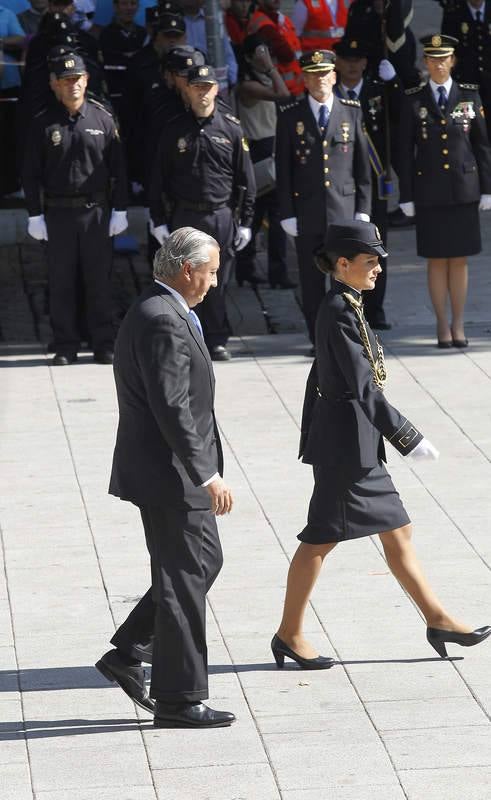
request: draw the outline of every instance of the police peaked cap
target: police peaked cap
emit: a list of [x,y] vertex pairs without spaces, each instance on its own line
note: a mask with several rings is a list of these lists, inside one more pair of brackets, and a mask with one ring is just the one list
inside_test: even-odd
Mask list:
[[303,72],[312,72],[333,70],[335,67],[335,55],[332,51],[319,49],[303,53],[298,61]]
[[456,47],[459,43],[456,38],[446,35],[438,33],[438,34],[427,35],[420,38],[420,41],[423,46],[423,51],[425,56],[434,57],[445,57],[453,54]]
[[353,38],[344,37],[333,45],[333,50],[336,54],[336,55],[346,59],[353,58],[359,59],[368,57],[370,49],[369,44]]
[[215,72],[214,67],[204,64],[206,65],[197,66],[190,69],[188,73],[188,84],[190,85],[203,83],[216,84],[218,83]]
[[188,45],[181,45],[171,49],[165,56],[162,63],[171,72],[187,77],[189,70],[193,67],[205,65],[205,58],[202,52]]

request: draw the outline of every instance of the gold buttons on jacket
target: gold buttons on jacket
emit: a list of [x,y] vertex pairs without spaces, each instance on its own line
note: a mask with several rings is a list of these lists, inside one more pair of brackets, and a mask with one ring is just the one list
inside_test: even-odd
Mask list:
[[449,152],[448,149],[443,149],[442,152],[443,155],[448,155]]
[[324,173],[328,173],[329,172],[329,168],[327,167],[324,168]]
[[444,163],[446,164],[443,164],[443,168],[446,170],[447,170],[451,167],[450,166],[448,163]]
[[328,154],[325,153],[323,156],[324,161],[325,160],[328,160],[329,157]]
[[448,137],[448,136],[446,133],[441,135],[442,140],[446,140]]
[[324,185],[326,186],[324,187],[329,187],[330,185],[330,181],[325,181]]
[[442,119],[441,121],[441,125],[445,125],[447,124],[446,120]]

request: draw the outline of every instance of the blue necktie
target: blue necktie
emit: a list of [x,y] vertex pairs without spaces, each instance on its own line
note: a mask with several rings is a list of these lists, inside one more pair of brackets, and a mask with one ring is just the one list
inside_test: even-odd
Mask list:
[[349,89],[347,92],[348,98],[351,100],[355,100],[357,99],[357,95],[355,91],[353,89]]
[[321,105],[319,109],[318,120],[318,125],[323,136],[328,124],[329,116],[329,112],[327,106]]
[[191,309],[189,311],[189,316],[194,325],[198,331],[201,337],[204,338],[204,336],[202,326],[199,318],[197,314]]
[[437,90],[439,95],[438,104],[441,110],[444,111],[446,107],[447,103],[447,95],[446,88],[443,86],[438,86]]

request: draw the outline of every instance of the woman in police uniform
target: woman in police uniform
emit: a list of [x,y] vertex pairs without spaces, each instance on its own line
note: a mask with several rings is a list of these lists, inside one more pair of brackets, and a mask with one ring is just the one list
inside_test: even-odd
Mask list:
[[[429,77],[428,83],[407,91],[401,119],[400,162],[400,207],[408,217],[416,215],[417,253],[428,259],[428,282],[430,295],[437,319],[437,339],[439,348],[466,347],[468,343],[464,331],[464,310],[467,292],[467,257],[479,253],[481,249],[479,210],[491,210],[491,149],[488,141],[482,103],[476,86],[454,82],[450,73],[455,62],[454,49],[459,42],[451,37],[438,34],[421,38]],[[449,298],[453,317],[449,325],[446,306]]]
[[438,453],[430,442],[386,400],[383,391],[386,378],[383,350],[365,320],[361,292],[373,289],[380,271],[379,258],[387,255],[376,227],[371,223],[352,222],[329,227],[325,248],[317,257],[319,268],[333,278],[333,287],[323,300],[317,319],[316,330],[317,357],[308,379],[303,411],[300,453],[304,462],[313,465],[315,483],[306,526],[298,537],[301,541],[290,566],[282,622],[271,644],[278,667],[283,666],[285,655],[307,669],[326,669],[333,665],[333,659],[317,655],[302,633],[304,613],[324,558],[339,542],[379,534],[390,569],[421,611],[427,622],[427,639],[441,656],[446,657],[445,641],[468,646],[479,643],[491,633],[491,626],[473,631],[457,622],[445,611],[423,575],[412,546],[410,521],[385,466],[384,436],[401,454],[421,459],[436,459]]

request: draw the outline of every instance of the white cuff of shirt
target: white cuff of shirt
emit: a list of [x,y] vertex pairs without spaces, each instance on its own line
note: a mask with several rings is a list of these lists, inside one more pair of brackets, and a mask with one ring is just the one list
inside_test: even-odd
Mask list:
[[220,475],[217,471],[216,473],[205,482],[200,485],[203,488],[207,487],[209,484],[221,476]]

